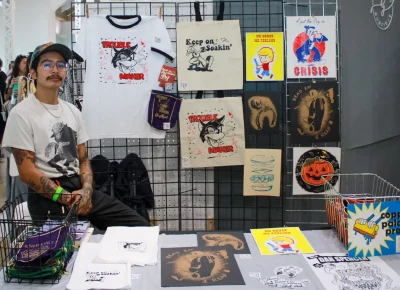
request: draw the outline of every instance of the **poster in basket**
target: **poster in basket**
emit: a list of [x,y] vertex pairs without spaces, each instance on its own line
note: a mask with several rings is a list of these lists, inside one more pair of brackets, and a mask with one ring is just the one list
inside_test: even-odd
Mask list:
[[347,207],[348,219],[348,253],[349,257],[363,257],[387,255],[396,254],[400,254],[400,201],[375,202],[376,198],[372,198],[363,202],[349,203]]
[[295,16],[293,17],[286,17],[287,29],[287,78],[337,78],[336,53],[336,16]]
[[340,166],[341,148],[335,147],[324,147],[320,148],[308,147],[295,147],[293,150],[293,195],[325,194],[325,185],[322,176],[327,175],[326,180],[330,183],[331,187],[337,191],[339,191],[339,178],[336,174],[340,174]]

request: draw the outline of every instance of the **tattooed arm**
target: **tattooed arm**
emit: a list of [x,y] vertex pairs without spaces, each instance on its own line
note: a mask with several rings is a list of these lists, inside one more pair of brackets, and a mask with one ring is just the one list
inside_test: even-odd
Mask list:
[[[36,168],[35,163],[36,156],[34,152],[29,151],[15,148],[12,148],[12,152],[14,156],[18,169],[21,180],[25,183],[32,189],[43,196],[51,200],[58,187],[51,179],[47,177],[40,171]],[[70,207],[80,196],[75,196],[63,189],[57,201]]]
[[74,192],[75,193],[82,194],[82,199],[79,206],[78,210],[78,214],[84,216],[89,214],[92,208],[92,204],[91,200],[93,191],[92,187],[93,179],[93,175],[89,160],[86,151],[86,144],[79,144],[78,147],[79,164],[80,170],[80,176],[82,187],[82,189]]

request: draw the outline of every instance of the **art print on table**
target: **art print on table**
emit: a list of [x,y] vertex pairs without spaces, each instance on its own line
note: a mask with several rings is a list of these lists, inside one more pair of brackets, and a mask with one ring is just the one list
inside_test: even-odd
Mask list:
[[245,238],[243,232],[197,232],[198,246],[201,247],[219,247],[224,246],[227,250],[231,250],[234,254],[251,254]]
[[321,82],[311,83],[301,83],[295,84],[293,83],[288,85],[288,93],[290,98],[291,132],[291,140],[292,144],[309,145],[313,143],[332,142],[340,142],[340,137],[339,126],[340,118],[338,96],[338,86],[337,82]]
[[253,32],[249,33],[246,33],[246,81],[280,81],[284,80],[284,59],[283,36],[283,32]]
[[279,124],[281,101],[282,96],[280,93],[268,91],[264,92],[249,91],[244,93],[243,101],[244,109],[244,119],[246,134],[254,134],[261,135],[274,134],[279,132]]
[[258,247],[262,255],[290,254],[297,253],[314,253],[314,250],[308,241],[302,233],[298,227],[286,227],[284,228],[254,229],[251,229],[251,232]]
[[349,199],[347,207],[348,221],[348,253],[349,257],[365,257],[398,254],[400,253],[400,201],[375,202],[373,196],[366,200],[353,200]]
[[310,289],[310,279],[296,279],[297,276],[303,272],[303,268],[300,268],[296,266],[290,265],[288,266],[282,266],[276,267],[273,271],[273,276],[263,278],[261,273],[258,272],[250,273],[249,274],[251,278],[255,278],[259,280],[261,284],[271,288],[287,289],[300,288]]
[[281,161],[282,151],[277,149],[246,149],[245,152],[244,177],[244,196],[280,196],[281,188]]
[[123,84],[141,84],[148,81],[149,70],[147,61],[149,48],[150,44],[146,43],[142,40],[138,39],[135,37],[126,37],[122,38],[106,38],[108,39],[100,38],[98,56],[101,69],[99,73],[100,78],[100,82],[106,83]]
[[292,17],[286,17],[287,37],[286,46],[287,44],[287,78],[337,78],[336,31],[336,16],[294,16]]
[[183,100],[179,114],[182,164],[182,168],[211,167],[220,166],[243,165],[244,161],[244,151],[245,147],[243,117],[242,99],[238,97],[226,97],[228,98],[199,99]]
[[378,257],[364,258],[349,258],[347,254],[333,253],[325,254],[311,255],[304,255],[304,257],[324,286],[326,290],[360,290],[364,289],[375,290],[400,290],[400,277],[394,270]]
[[204,248],[192,248],[187,247],[183,248],[161,248],[161,287],[180,287],[226,285],[245,285],[244,281],[235,259],[232,253],[222,247],[218,249]]
[[177,66],[179,74],[178,79],[178,90],[183,91],[208,90],[243,89],[243,60],[240,27],[238,20],[227,20],[225,21],[181,22],[177,24],[177,49],[178,55],[177,62]]
[[336,147],[325,147],[321,148],[305,147],[295,147],[293,150],[293,195],[320,194],[324,194],[326,190],[322,176],[326,175],[326,181],[330,183],[332,188],[333,188],[339,192],[339,179],[340,167],[341,149]]

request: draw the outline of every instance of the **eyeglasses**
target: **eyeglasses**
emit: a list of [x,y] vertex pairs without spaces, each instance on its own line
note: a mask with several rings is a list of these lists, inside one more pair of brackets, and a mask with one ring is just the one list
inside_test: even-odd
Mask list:
[[41,65],[42,66],[44,70],[51,70],[53,69],[56,64],[59,71],[66,71],[68,68],[68,63],[64,61],[57,61],[56,63],[53,61],[50,60],[46,60],[42,62]]

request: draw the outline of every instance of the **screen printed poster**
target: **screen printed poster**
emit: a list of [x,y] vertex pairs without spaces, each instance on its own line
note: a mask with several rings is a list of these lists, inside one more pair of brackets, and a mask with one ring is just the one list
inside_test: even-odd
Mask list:
[[363,289],[376,290],[396,290],[400,289],[400,277],[390,266],[379,257],[361,258],[351,258],[345,253],[322,253],[314,255],[302,255],[321,282],[326,290],[359,290]]
[[221,166],[244,165],[245,140],[243,118],[243,113],[242,98],[238,97],[229,97],[225,98],[193,99],[182,101],[181,109],[179,114],[182,164],[182,168],[213,167]]
[[337,78],[336,25],[336,16],[295,16],[293,17],[286,17],[287,37],[286,46],[287,44],[287,78]]
[[281,161],[282,151],[279,149],[246,149],[245,153],[243,190],[244,196],[280,196],[281,188]]
[[243,56],[241,36],[239,20],[226,20],[222,21],[181,22],[177,23],[177,47],[178,91],[216,90],[239,89],[243,89]]
[[313,248],[298,227],[285,227],[283,228],[252,229],[251,228],[251,232],[256,243],[262,255],[290,254],[297,253],[315,253]]
[[246,81],[280,81],[284,80],[284,59],[283,36],[283,32],[253,32],[249,33],[246,33]]
[[180,287],[203,286],[234,285],[246,285],[240,271],[233,253],[223,247],[218,247],[212,248],[206,247],[197,247],[195,248],[186,247],[182,248],[161,248],[161,287]]
[[364,198],[363,203],[359,201],[347,205],[348,223],[348,253],[349,257],[364,257],[398,254],[400,253],[400,201],[374,202],[365,202]]
[[235,254],[251,254],[245,238],[243,232],[223,232],[218,231],[218,232],[197,232],[198,244],[199,247],[220,247],[222,246],[231,251]]
[[326,189],[327,189],[324,183],[323,176],[327,174],[326,179],[330,184],[331,188],[339,192],[339,179],[341,156],[341,148],[335,147],[314,148],[312,147],[295,147],[293,150],[293,195],[321,194],[325,194]]
[[270,91],[261,92],[253,91],[245,91],[243,97],[245,130],[247,135],[252,134],[265,135],[279,133],[279,121],[281,117],[281,104],[282,94]]
[[288,85],[288,92],[290,99],[290,108],[291,120],[290,124],[291,134],[291,140],[292,144],[306,145],[310,145],[314,143],[331,142],[340,142],[339,122],[340,118],[338,96],[338,83],[335,81],[329,81],[327,82],[321,82],[293,83]]

